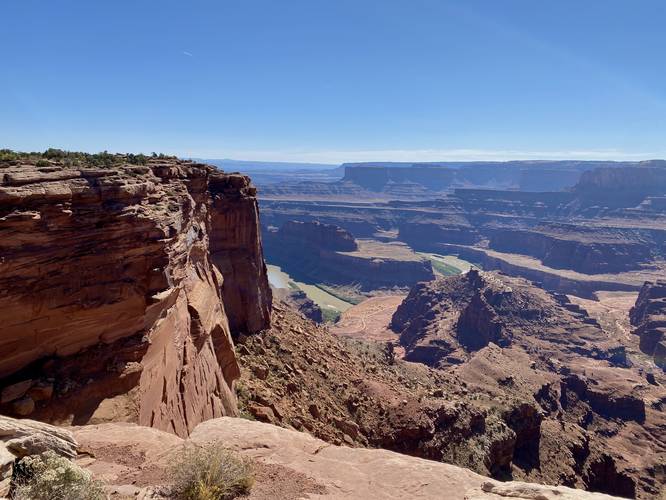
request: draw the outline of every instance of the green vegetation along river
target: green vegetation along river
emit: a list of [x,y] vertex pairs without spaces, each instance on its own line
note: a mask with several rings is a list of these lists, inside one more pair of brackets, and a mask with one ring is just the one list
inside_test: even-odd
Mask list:
[[293,280],[290,275],[277,266],[273,265],[267,264],[268,278],[271,285],[276,288],[299,289],[303,291],[310,299],[322,308],[338,312],[344,312],[355,304],[345,301],[325,291],[313,284],[307,284]]
[[432,253],[416,252],[420,255],[427,258],[431,261],[433,268],[437,273],[446,276],[456,275],[467,272],[472,268],[479,268],[476,265],[452,255],[441,255]]

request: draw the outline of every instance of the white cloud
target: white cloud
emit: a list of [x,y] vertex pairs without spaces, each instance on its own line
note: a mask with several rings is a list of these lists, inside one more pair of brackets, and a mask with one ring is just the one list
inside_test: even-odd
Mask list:
[[182,54],[189,57],[193,57],[193,54],[187,51],[183,51],[185,50],[181,51],[181,55]]
[[454,161],[496,161],[519,160],[564,160],[568,159],[591,160],[642,160],[666,157],[666,152],[627,152],[611,149],[589,150],[541,151],[505,150],[465,149],[423,149],[407,150],[399,149],[391,150],[382,150],[316,151],[294,150],[254,151],[202,151],[195,153],[188,153],[184,156],[214,159],[221,158],[231,158],[241,160],[330,163],[384,161],[409,162]]

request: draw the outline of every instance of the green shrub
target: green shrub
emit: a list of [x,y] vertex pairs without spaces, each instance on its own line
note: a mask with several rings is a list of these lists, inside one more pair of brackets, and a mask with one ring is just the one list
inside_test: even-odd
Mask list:
[[12,161],[17,160],[21,157],[20,156],[19,154],[11,150],[7,149],[0,149],[0,161]]
[[254,477],[250,461],[216,443],[212,443],[204,446],[191,446],[184,449],[176,461],[171,471],[173,480],[172,497],[181,500],[223,500],[232,499],[248,493],[254,484]]
[[92,479],[91,474],[66,458],[62,457],[51,451],[42,454],[23,458],[17,465],[17,472],[20,472],[15,482],[16,486],[12,499],[17,500],[105,500],[106,496],[101,482]]
[[324,323],[335,323],[339,320],[341,315],[340,311],[339,311],[325,307],[321,307]]

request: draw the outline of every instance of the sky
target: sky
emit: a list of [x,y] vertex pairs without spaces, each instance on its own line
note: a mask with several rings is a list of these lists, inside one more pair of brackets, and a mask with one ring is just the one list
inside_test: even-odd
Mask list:
[[1,0],[0,5],[0,147],[30,151],[56,147],[68,150],[130,152],[162,152],[186,157],[309,162],[543,159],[666,159],[666,0],[237,0],[113,0]]

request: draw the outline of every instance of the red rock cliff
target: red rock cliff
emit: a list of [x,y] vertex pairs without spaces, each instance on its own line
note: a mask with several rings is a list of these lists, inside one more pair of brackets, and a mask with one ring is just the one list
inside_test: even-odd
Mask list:
[[238,174],[213,174],[210,179],[209,188],[213,201],[212,221],[213,227],[228,228],[224,231],[214,231],[211,235],[211,252],[214,264],[218,267],[225,277],[222,292],[232,333],[255,333],[268,327],[270,322],[271,292],[268,283],[261,242],[256,189],[251,185],[248,177]]
[[110,168],[75,167],[41,161],[38,166],[19,161],[0,163],[0,324],[0,375],[3,379],[0,411],[77,424],[114,418],[129,420],[184,435],[205,419],[237,413],[233,382],[240,375],[229,327],[255,332],[269,325],[270,293],[263,264],[254,191],[246,177],[222,174],[205,165],[169,159],[149,161],[147,165],[130,165],[122,161]]

